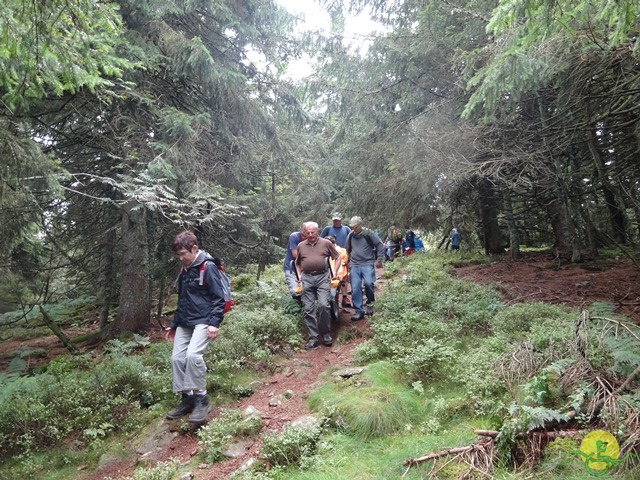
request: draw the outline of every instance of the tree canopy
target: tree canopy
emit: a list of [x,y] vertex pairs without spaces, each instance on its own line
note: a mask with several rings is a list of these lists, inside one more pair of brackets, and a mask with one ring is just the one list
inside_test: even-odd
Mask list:
[[[94,295],[102,310],[103,335],[148,329],[153,298],[159,299],[175,271],[168,240],[183,227],[196,230],[202,245],[234,265],[280,262],[287,236],[305,219],[325,223],[331,210],[364,217],[366,224],[384,231],[391,223],[443,236],[455,225],[469,242],[487,253],[519,253],[520,245],[545,245],[576,261],[605,247],[617,247],[635,259],[640,241],[638,17],[640,6],[631,0],[611,2],[444,0],[319,0],[332,18],[326,31],[298,31],[295,18],[273,1],[244,0],[27,2],[11,0],[0,5],[0,233],[0,268],[15,288],[0,287],[0,309],[24,308],[82,294]],[[382,28],[356,45],[345,36],[345,19],[357,12],[367,12]],[[285,75],[291,62],[305,58],[314,64],[313,74],[302,79]]]

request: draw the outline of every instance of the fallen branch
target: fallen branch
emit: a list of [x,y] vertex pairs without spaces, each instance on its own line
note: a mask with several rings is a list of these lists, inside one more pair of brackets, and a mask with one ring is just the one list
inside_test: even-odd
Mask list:
[[410,466],[427,461],[432,460],[451,455],[458,454],[466,452],[471,451],[476,448],[476,445],[470,445],[465,447],[457,447],[442,451],[434,453],[429,454],[421,457],[416,458],[412,458],[405,460],[404,465]]
[[478,442],[468,446],[462,447],[456,447],[416,458],[412,458],[405,460],[404,465],[409,466],[409,467],[417,464],[451,455],[456,455],[479,450],[484,450],[492,446],[494,440],[480,439]]
[[54,334],[59,338],[70,353],[75,354],[80,353],[79,349],[75,346],[55,322],[44,309],[40,304],[39,309],[47,326],[51,329]]
[[[542,436],[553,439],[557,438],[574,437],[578,437],[587,433],[587,431],[583,430],[561,430],[557,431],[532,431],[527,433],[519,434],[516,438],[525,438],[529,436],[537,435]],[[499,433],[498,431],[490,430],[473,430],[477,435],[487,437],[496,438]]]
[[[499,435],[499,432],[494,430],[474,430],[474,432],[482,438],[475,443],[464,447],[455,447],[432,453],[416,458],[411,458],[404,461],[405,466],[410,467],[425,462],[453,455],[460,455],[477,451],[485,451],[493,448],[493,439]],[[518,438],[544,438],[549,439],[564,438],[568,437],[573,438],[577,438],[586,435],[586,430],[562,430],[558,431],[534,431],[518,435]]]

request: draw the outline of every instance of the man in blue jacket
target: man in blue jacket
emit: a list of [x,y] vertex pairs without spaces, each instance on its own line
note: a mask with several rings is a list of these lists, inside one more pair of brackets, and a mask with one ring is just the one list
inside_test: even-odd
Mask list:
[[461,235],[456,228],[453,228],[450,235],[451,249],[451,251],[458,250],[460,249]]
[[350,227],[342,224],[342,214],[338,212],[335,212],[331,214],[332,220],[332,225],[324,227],[320,235],[321,238],[326,238],[329,236],[333,236],[335,239],[335,243],[342,248],[346,248],[346,240],[348,235],[351,231]]
[[166,414],[167,418],[173,420],[189,414],[189,423],[200,425],[206,422],[207,416],[211,409],[207,395],[206,368],[204,356],[211,341],[218,337],[220,325],[223,319],[225,300],[221,276],[217,266],[209,254],[199,249],[195,233],[188,231],[183,231],[174,237],[171,245],[182,265],[181,271],[177,280],[179,296],[177,308],[173,319],[165,330],[165,338],[173,342],[172,360],[173,392],[182,394],[181,404]]

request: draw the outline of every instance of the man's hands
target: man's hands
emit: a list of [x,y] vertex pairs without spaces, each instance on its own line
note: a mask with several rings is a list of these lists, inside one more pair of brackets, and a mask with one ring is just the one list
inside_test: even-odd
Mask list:
[[173,341],[174,341],[175,337],[176,330],[172,328],[168,327],[166,327],[164,336],[166,340]]
[[209,339],[214,340],[218,337],[219,331],[219,330],[217,327],[209,325],[207,331],[207,335]]
[[[209,325],[207,328],[207,337],[212,340],[215,340],[218,336],[219,332],[219,328]],[[174,341],[175,337],[176,330],[169,327],[166,327],[164,335],[165,339],[170,341]]]
[[383,268],[383,263],[381,259],[377,259],[375,263],[375,267],[378,268]]

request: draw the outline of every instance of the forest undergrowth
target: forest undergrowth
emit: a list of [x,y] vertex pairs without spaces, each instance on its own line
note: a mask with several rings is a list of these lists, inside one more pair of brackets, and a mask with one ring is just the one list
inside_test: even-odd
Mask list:
[[[376,303],[376,314],[369,319],[372,335],[353,350],[354,365],[364,367],[363,373],[346,379],[327,375],[308,398],[308,407],[318,420],[312,428],[290,428],[266,434],[260,420],[223,407],[253,394],[253,382],[275,370],[282,359],[295,355],[303,341],[303,326],[297,305],[287,299],[279,268],[270,268],[257,285],[251,270],[234,276],[238,305],[225,321],[225,333],[207,354],[207,362],[217,366],[210,372],[208,390],[216,392],[214,402],[223,410],[198,434],[200,451],[191,463],[168,461],[138,468],[127,479],[174,479],[202,464],[224,461],[223,449],[234,440],[262,435],[261,450],[253,467],[234,476],[243,479],[447,478],[582,479],[589,475],[581,441],[591,431],[606,431],[618,441],[617,463],[592,463],[598,472],[619,478],[639,478],[640,398],[637,389],[640,360],[640,328],[614,311],[614,305],[600,300],[580,310],[539,302],[508,305],[494,288],[452,276],[454,266],[489,259],[465,254],[458,256],[430,252],[385,264],[385,289]],[[20,371],[3,373],[0,397],[0,478],[73,479],[95,466],[101,456],[164,415],[175,399],[168,388],[170,344],[134,337],[108,342],[103,350],[62,356],[24,376]],[[336,342],[349,343],[347,331]]]

